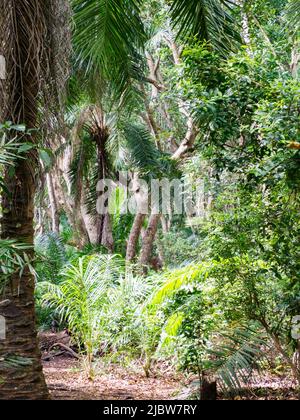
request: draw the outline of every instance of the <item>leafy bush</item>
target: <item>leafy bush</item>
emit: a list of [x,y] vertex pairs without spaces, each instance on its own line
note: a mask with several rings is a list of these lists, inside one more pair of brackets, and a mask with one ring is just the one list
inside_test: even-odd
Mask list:
[[[296,378],[299,379],[298,369],[293,360],[292,348],[289,348],[291,326],[291,317],[287,316],[288,306],[283,305],[289,290],[287,279],[277,280],[275,267],[263,261],[254,261],[251,257],[243,256],[230,259],[192,265],[172,272],[166,275],[166,282],[152,295],[149,305],[155,310],[164,310],[165,322],[161,337],[162,345],[174,343],[173,347],[178,353],[180,363],[183,368],[201,374],[210,367],[224,366],[228,370],[219,372],[223,384],[228,387],[239,382],[238,378],[245,380],[245,372],[241,371],[241,364],[244,364],[245,370],[250,372],[257,358],[261,357],[261,352],[258,343],[263,331],[267,338],[261,341],[261,346],[266,346],[268,341],[272,343],[283,358],[286,364],[290,366]],[[244,339],[239,344],[236,340],[236,334],[240,335],[241,327],[244,332]],[[236,346],[225,345],[229,338]],[[227,355],[217,349],[228,349]],[[257,340],[255,336],[253,326],[257,332]],[[215,336],[220,337],[216,342]],[[214,360],[210,359],[214,354]],[[227,384],[225,378],[227,374]]]
[[194,261],[199,259],[199,238],[190,231],[188,230],[180,232],[174,230],[162,234],[157,242],[157,246],[161,251],[163,255],[164,261],[166,267],[174,268],[183,265],[188,264]]
[[65,265],[68,261],[66,249],[64,244],[61,238],[55,233],[51,232],[40,236],[36,238],[35,243],[35,250],[38,257],[36,264],[37,281],[47,281],[56,284],[60,282],[60,272]]

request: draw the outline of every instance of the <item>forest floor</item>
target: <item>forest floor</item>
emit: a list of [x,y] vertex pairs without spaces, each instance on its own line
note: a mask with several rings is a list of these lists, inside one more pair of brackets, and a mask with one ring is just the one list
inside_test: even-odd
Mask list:
[[180,378],[173,375],[167,372],[158,371],[155,377],[147,378],[141,369],[126,369],[116,365],[110,365],[108,369],[102,371],[100,369],[94,381],[89,381],[82,370],[79,362],[73,359],[64,357],[60,357],[44,363],[44,371],[51,395],[54,400],[171,400],[175,398],[183,385]]
[[[80,362],[66,354],[62,355],[43,362],[46,379],[53,400],[171,400],[182,399],[189,388],[188,386],[195,378],[176,373],[165,364],[157,365],[150,378],[146,378],[141,365],[137,362],[130,363],[125,367],[112,363],[106,363],[100,358],[95,367],[96,371],[95,381],[88,380]],[[276,375],[266,371],[256,377],[251,385],[237,396],[230,399],[243,400],[299,400],[299,392],[291,379],[284,374]],[[221,395],[218,399],[229,399]],[[44,357],[49,353],[43,350]]]
[[[60,357],[44,363],[44,371],[52,399],[57,400],[169,400],[175,400],[189,381],[184,377],[160,370],[158,370],[155,377],[146,378],[141,369],[126,369],[116,365],[110,365],[108,370],[100,371],[93,382],[88,380],[82,370],[79,362],[69,357]],[[299,394],[296,389],[291,380],[278,377],[270,374],[264,373],[263,378],[255,380],[250,388],[246,390],[234,398],[236,400],[299,400]],[[230,399],[225,397],[220,397],[220,399]]]

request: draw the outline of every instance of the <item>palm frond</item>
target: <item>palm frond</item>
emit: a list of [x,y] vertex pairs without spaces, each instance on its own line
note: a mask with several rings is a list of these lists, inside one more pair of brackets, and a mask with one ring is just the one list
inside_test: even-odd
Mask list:
[[139,169],[143,172],[148,172],[153,166],[157,166],[158,153],[153,140],[148,130],[144,127],[140,125],[134,124],[127,124],[124,128],[124,136],[126,140],[127,145],[130,152],[130,158],[134,166]]
[[209,41],[214,48],[223,53],[227,53],[233,49],[237,42],[241,42],[241,38],[236,28],[235,21],[232,15],[232,9],[236,4],[230,0],[173,0],[171,11],[173,21],[175,25],[179,27],[179,34],[186,36],[196,36],[203,41]]
[[165,279],[167,280],[155,292],[151,298],[150,302],[150,306],[160,305],[167,299],[173,296],[177,292],[185,285],[191,284],[197,280],[204,280],[207,278],[211,264],[206,264],[193,264],[166,274]]
[[101,331],[100,324],[102,317],[102,308],[108,298],[108,293],[115,288],[119,278],[125,271],[125,265],[122,259],[118,256],[96,255],[81,257],[73,263],[68,265],[61,273],[63,280],[58,286],[50,283],[42,283],[38,284],[38,289],[43,295],[42,301],[44,306],[54,309],[61,320],[68,322],[68,327],[79,345],[83,344],[87,352],[96,351],[100,343]]
[[4,124],[0,124],[0,165],[13,165],[15,160],[20,157],[20,153],[26,151],[26,145],[29,149],[32,147],[21,142],[20,139],[25,132],[26,131],[25,126],[21,125],[13,125],[10,123],[6,123]]
[[5,136],[2,136],[2,138],[0,138],[0,165],[5,165],[10,166],[14,164],[14,162],[18,157],[18,153],[20,146],[21,145],[14,140],[14,139],[7,142],[6,143]]
[[106,345],[111,346],[116,350],[120,350],[126,346],[134,344],[136,339],[137,329],[137,320],[139,319],[140,311],[140,306],[150,294],[154,286],[151,279],[143,279],[136,277],[131,274],[127,273],[127,275],[120,277],[115,287],[109,290],[107,301],[103,307],[102,311],[103,321],[108,327],[106,330]]
[[290,0],[289,4],[287,5],[286,14],[287,21],[287,25],[292,32],[297,33],[299,34],[300,26],[300,0]]
[[35,248],[36,252],[51,258],[59,259],[58,260],[63,263],[66,263],[67,259],[65,246],[61,238],[54,232],[51,232],[40,236],[36,239]]
[[182,325],[184,318],[184,313],[182,312],[174,312],[168,319],[164,326],[161,336],[159,349],[169,345],[176,337]]
[[140,18],[140,8],[141,0],[88,0],[83,2],[80,0],[73,0],[74,22],[75,27],[74,36],[74,46],[77,59],[77,67],[83,69],[87,73],[93,74],[100,73],[115,86],[119,93],[124,93],[131,83],[131,78],[139,78],[139,73],[141,58],[138,52],[143,46],[145,39],[143,24]]
[[221,337],[223,343],[208,351],[212,359],[207,362],[208,367],[213,369],[219,379],[219,384],[223,391],[239,391],[242,387],[247,385],[251,379],[254,371],[258,369],[258,362],[265,355],[265,351],[267,344],[267,340],[260,329],[253,327],[244,327],[236,329],[232,334],[223,334]]
[[131,166],[129,168],[134,168],[139,172],[141,176],[145,176],[150,175],[154,178],[160,178],[168,176],[177,176],[178,172],[174,163],[170,156],[158,150],[152,137],[147,128],[140,124],[133,123],[129,122],[129,123],[124,124],[121,130],[127,152],[124,161]]
[[0,284],[6,281],[9,275],[14,274],[20,273],[20,276],[26,267],[32,270],[31,262],[28,256],[28,253],[32,252],[32,247],[26,244],[18,243],[12,240],[4,240],[0,239],[0,259],[1,263],[0,268]]

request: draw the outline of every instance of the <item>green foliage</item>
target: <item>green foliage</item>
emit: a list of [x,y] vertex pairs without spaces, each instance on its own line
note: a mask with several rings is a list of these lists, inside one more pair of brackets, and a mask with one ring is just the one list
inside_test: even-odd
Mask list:
[[[35,263],[35,272],[37,283],[47,282],[50,284],[59,284],[62,280],[61,271],[68,262],[68,258],[66,249],[62,239],[56,233],[47,233],[36,238],[35,243],[36,260]],[[59,322],[59,318],[55,316],[55,311],[51,308],[47,308],[42,304],[43,296],[43,291],[39,286],[35,292],[37,321],[39,329],[49,330],[52,326],[53,321]]]
[[[298,260],[298,240],[299,184],[298,180],[299,164],[298,150],[299,130],[299,82],[280,66],[271,48],[257,48],[252,56],[246,51],[225,60],[210,52],[206,46],[196,44],[183,52],[185,75],[182,82],[183,93],[189,98],[196,120],[205,128],[199,144],[197,160],[210,170],[210,177],[205,177],[208,188],[214,196],[208,219],[192,223],[201,241],[197,252],[206,260],[216,260],[213,270],[216,283],[215,303],[221,306],[224,319],[227,323],[258,321],[271,339],[281,343],[281,351],[287,363],[291,365],[292,352],[295,345],[290,338],[291,316],[299,313]],[[190,166],[191,172],[197,178],[197,167]],[[192,344],[187,360],[191,360],[194,349]],[[194,325],[191,319],[188,325]]]
[[83,2],[79,0],[72,0],[74,15],[75,30],[74,37],[74,44],[76,55],[76,59],[78,68],[91,75],[99,73],[113,84],[119,95],[131,86],[131,77],[140,78],[140,70],[139,70],[141,59],[139,55],[139,51],[143,46],[145,39],[143,24],[140,18],[140,0],[124,1],[112,0],[106,1],[90,0]]
[[131,162],[130,163],[130,168],[135,168],[147,175],[149,172],[153,172],[158,165],[159,156],[159,152],[156,148],[152,138],[149,132],[145,127],[137,125],[132,124],[124,127],[124,135],[129,149]]
[[32,148],[32,146],[28,144],[22,143],[20,139],[25,131],[25,127],[21,125],[14,125],[9,122],[4,124],[0,124],[0,188],[7,192],[4,182],[3,176],[4,168],[9,168],[10,171],[13,171],[13,167],[15,162],[18,158],[22,158],[22,154]]
[[149,376],[152,362],[158,346],[162,323],[162,319],[157,315],[145,310],[145,304],[151,294],[157,283],[156,279],[143,279],[128,273],[125,277],[120,278],[115,288],[109,291],[108,299],[103,308],[103,319],[104,331],[102,340],[106,350],[118,354],[126,354],[127,356],[141,358],[146,376]]
[[35,244],[35,248],[36,254],[40,257],[40,261],[38,260],[36,265],[37,281],[47,281],[53,283],[59,283],[60,279],[60,272],[67,262],[67,256],[65,246],[61,238],[57,234],[53,233],[49,233],[40,236],[36,239]]
[[4,283],[6,282],[10,275],[15,274],[21,276],[25,269],[29,269],[33,272],[32,261],[29,255],[30,255],[32,251],[31,247],[26,244],[22,244],[15,241],[9,240],[0,240],[0,259],[1,263],[0,270],[0,289],[2,289]]
[[[13,171],[16,160],[22,158],[22,154],[31,149],[32,145],[21,143],[21,138],[26,130],[23,125],[13,125],[10,121],[4,124],[0,124],[0,191],[3,190],[8,193],[5,186],[3,174],[5,170],[9,170]],[[0,239],[0,259],[1,263],[0,268],[0,289],[2,290],[3,285],[12,274],[20,275],[20,277],[26,268],[33,271],[31,254],[33,249],[28,244],[24,244],[11,240]]]
[[[163,342],[169,344],[175,339],[178,358],[181,366],[185,369],[201,373],[210,367],[221,377],[221,383],[229,389],[236,388],[240,385],[240,381],[245,382],[247,375],[253,370],[253,366],[260,358],[268,340],[282,340],[285,345],[290,342],[291,320],[289,314],[292,309],[290,304],[295,296],[295,289],[291,289],[287,279],[283,274],[280,279],[275,266],[244,256],[224,260],[214,261],[190,266],[172,272],[166,276],[166,281],[161,287],[151,298],[150,307],[159,311],[163,308],[166,318],[165,324],[167,328],[162,336]],[[267,338],[260,341],[262,329]],[[258,333],[251,329],[252,324],[257,326]],[[165,336],[166,331],[171,331],[170,337]],[[224,336],[224,330],[229,332]],[[228,340],[235,345],[228,344]],[[208,363],[212,356],[212,363]],[[217,334],[218,340],[214,340]]]
[[147,317],[142,310],[144,303],[154,288],[156,282],[134,277],[129,272],[125,275],[123,262],[116,256],[94,255],[79,258],[62,270],[61,275],[62,281],[57,285],[49,283],[38,283],[38,290],[44,307],[53,310],[55,315],[59,317],[60,321],[66,322],[69,330],[79,349],[81,349],[87,364],[89,377],[93,377],[93,357],[100,352],[107,354],[113,354],[125,351],[146,360],[145,365],[155,351],[158,343],[160,330],[159,325],[155,322],[156,316]]
[[174,22],[180,26],[180,33],[187,35],[197,36],[201,40],[210,41],[213,46],[222,53],[227,52],[232,50],[234,43],[240,41],[239,33],[236,31],[235,22],[232,13],[233,3],[229,0],[188,0],[182,1],[178,0],[174,0],[172,4],[171,11]]
[[240,391],[244,385],[247,384],[252,377],[254,371],[258,366],[258,362],[265,357],[266,347],[266,340],[263,336],[261,329],[247,327],[234,330],[231,335],[222,334],[222,344],[217,346],[209,352],[212,359],[207,362],[207,367],[214,370],[218,377],[220,387],[225,391]]
[[86,355],[86,359],[89,377],[93,378],[94,374],[92,364],[94,356],[100,347],[102,315],[102,306],[106,301],[108,297],[109,289],[114,287],[114,281],[116,282],[122,270],[122,263],[117,257],[105,256],[88,256],[80,258],[72,264],[68,265],[61,273],[63,280],[59,285],[47,283],[40,283],[39,287],[43,294],[42,300],[47,307],[54,308],[61,321],[66,321],[73,338],[79,348],[83,350]]
[[166,233],[161,233],[160,237],[157,241],[158,248],[162,251],[164,259],[165,266],[171,268],[175,268],[181,265],[186,265],[199,260],[199,239],[197,235],[192,234],[192,232],[188,230],[181,229],[180,233],[177,229]]

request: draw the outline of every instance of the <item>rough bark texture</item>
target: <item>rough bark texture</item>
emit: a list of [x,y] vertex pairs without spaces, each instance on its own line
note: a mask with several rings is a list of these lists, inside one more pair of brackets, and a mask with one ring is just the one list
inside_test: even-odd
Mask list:
[[[9,120],[16,124],[24,124],[29,129],[38,127],[38,99],[41,93],[41,82],[47,78],[49,43],[48,23],[50,3],[33,0],[0,0],[0,54],[4,54],[7,69],[6,78],[0,85],[0,122]],[[0,315],[6,319],[6,338],[0,342],[0,400],[9,399],[13,400],[24,399],[48,399],[48,393],[43,374],[35,324],[34,289],[34,280],[29,271],[25,270],[21,274],[8,277],[3,289],[0,304]],[[36,167],[36,160],[33,154],[25,159],[21,159],[16,163],[15,172],[12,176],[6,174],[5,183],[9,193],[3,195],[3,218],[1,222],[1,237],[25,242],[29,245],[33,245],[33,223],[34,209],[33,202],[35,190],[34,175]],[[15,364],[10,363],[10,358],[17,359]],[[29,140],[25,137],[24,142]],[[33,141],[33,136],[29,141]]]
[[[48,399],[48,393],[42,370],[40,353],[37,338],[35,322],[34,289],[34,278],[27,269],[21,276],[17,275],[9,278],[2,295],[0,305],[0,316],[4,316],[6,323],[6,338],[0,342],[0,360],[5,362],[12,358],[18,358],[16,366],[5,363],[0,363],[0,400],[8,399],[12,400],[23,399]],[[26,162],[20,162],[16,169],[16,175],[12,178],[6,177],[6,184],[12,195],[4,197],[3,201],[4,215],[2,221],[2,237],[16,239],[29,244],[33,244],[33,207],[34,183]]]

